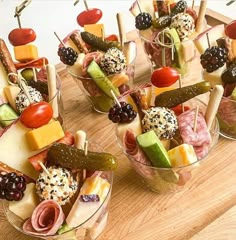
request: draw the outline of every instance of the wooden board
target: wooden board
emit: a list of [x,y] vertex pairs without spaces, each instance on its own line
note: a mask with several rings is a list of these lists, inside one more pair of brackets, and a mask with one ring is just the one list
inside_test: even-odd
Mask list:
[[[146,189],[144,185],[130,166],[128,160],[117,145],[116,141],[114,125],[108,120],[106,115],[94,112],[71,77],[67,73],[63,66],[59,64],[58,71],[61,77],[63,86],[62,90],[63,102],[65,109],[65,126],[72,131],[80,129],[87,131],[89,140],[98,142],[103,146],[105,150],[115,155],[118,159],[119,163],[119,167],[115,173],[110,210],[110,214],[108,224],[104,232],[99,238],[99,240],[186,240],[190,239],[195,240],[232,240],[236,239],[236,176],[235,172],[236,168],[236,142],[220,138],[218,144],[214,150],[210,152],[209,156],[199,168],[198,173],[191,183],[187,185],[183,191],[173,194],[158,195]],[[14,239],[21,240],[34,240],[30,237],[27,237],[16,230],[8,223],[3,214],[2,208],[0,211],[0,239],[10,240]],[[143,56],[143,50],[139,47],[136,65],[136,80],[135,84],[149,80],[150,72],[146,59]],[[197,57],[192,64],[191,75],[184,79],[184,84],[188,84],[196,81],[201,81],[201,68]],[[137,40],[137,36],[136,32],[132,32],[129,37],[133,39]]]

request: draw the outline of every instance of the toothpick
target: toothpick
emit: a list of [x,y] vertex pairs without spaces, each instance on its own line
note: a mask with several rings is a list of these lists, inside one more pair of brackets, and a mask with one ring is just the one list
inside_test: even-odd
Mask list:
[[206,32],[207,41],[209,49],[211,47],[210,44],[209,34],[207,33]]
[[85,156],[87,156],[88,150],[88,140],[86,140],[84,146],[84,152]]
[[[163,45],[161,49],[162,57],[162,65],[165,66],[166,66],[165,52],[165,48]],[[165,40],[163,39],[165,38],[164,31],[162,33],[161,40],[164,45],[165,41],[164,43]]]
[[196,109],[194,119],[194,126],[193,131],[196,132],[197,126],[197,122],[199,110],[199,106],[197,106]]
[[84,4],[87,11],[89,10],[88,5],[86,1],[87,0],[84,0]]
[[17,5],[15,9],[15,13],[14,17],[18,18],[17,19],[19,28],[22,28],[20,18],[21,13],[23,10],[24,9],[30,4],[31,0],[27,0],[23,1],[18,7]]
[[140,13],[142,13],[142,11],[139,3],[138,0],[136,0],[136,2],[138,6]]
[[[182,78],[180,73],[179,76],[179,88],[182,88]],[[182,112],[184,112],[184,103],[181,104]]]
[[36,83],[37,81],[36,71],[34,67],[32,68],[33,72],[33,78]]
[[110,91],[112,95],[114,100],[119,107],[121,108],[120,102],[118,100],[116,96],[113,91],[112,89],[111,91]]
[[18,73],[18,84],[20,88],[24,91],[24,93],[28,99],[30,103],[33,103],[33,101],[29,93],[28,87],[26,85],[25,81],[22,77],[20,73]]
[[170,7],[170,3],[169,2],[167,6],[168,8],[168,15],[172,14],[171,13]]
[[61,39],[59,37],[55,31],[54,34],[62,45],[65,47],[65,45]]
[[48,170],[42,162],[38,161],[39,166],[40,165],[43,170],[43,171],[47,173],[47,175],[51,175],[50,174]]
[[79,2],[79,0],[76,0],[73,5],[76,6]]

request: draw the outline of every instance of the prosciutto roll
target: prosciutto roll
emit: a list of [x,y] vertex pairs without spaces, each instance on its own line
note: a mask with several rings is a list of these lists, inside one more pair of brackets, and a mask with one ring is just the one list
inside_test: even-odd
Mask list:
[[65,216],[60,205],[56,202],[51,200],[46,200],[44,201],[43,201],[37,206],[33,212],[32,216],[23,224],[23,230],[26,232],[30,234],[41,235],[53,235],[58,231],[59,227],[63,224],[65,217]]

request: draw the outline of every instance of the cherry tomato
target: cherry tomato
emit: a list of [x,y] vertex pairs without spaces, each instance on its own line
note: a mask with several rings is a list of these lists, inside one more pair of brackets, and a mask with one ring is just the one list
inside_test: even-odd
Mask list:
[[80,13],[77,17],[77,23],[82,27],[84,27],[85,24],[94,24],[98,22],[101,18],[102,16],[102,12],[101,10],[96,8],[91,8],[93,9],[89,9]]
[[162,67],[153,71],[151,78],[151,81],[154,86],[159,87],[168,87],[175,83],[179,78],[179,72],[173,68],[171,67]]
[[22,123],[24,125],[29,128],[37,128],[42,126],[48,123],[51,119],[53,115],[53,110],[50,104],[44,101],[40,101],[42,102],[34,103],[31,104],[21,113],[20,120]]
[[8,36],[9,42],[14,46],[18,46],[27,44],[34,41],[36,38],[36,34],[33,29],[29,28],[16,28],[11,31]]
[[112,41],[118,41],[118,36],[114,34],[113,34],[111,35],[110,35],[106,37],[105,36],[105,40]]
[[232,39],[236,39],[236,20],[233,21],[227,25],[226,24],[225,31],[226,36],[227,36]]
[[20,63],[18,62],[14,63],[15,66],[17,70],[25,68],[30,68],[34,67],[37,68],[41,68],[45,65],[48,64],[48,59],[44,57],[40,57],[42,58],[35,59],[31,61],[29,61],[25,63]]
[[[171,108],[175,113],[176,116],[178,116],[182,113],[183,113],[181,104],[176,106],[172,108]],[[184,107],[184,111],[188,111],[190,108],[191,107],[185,106]]]

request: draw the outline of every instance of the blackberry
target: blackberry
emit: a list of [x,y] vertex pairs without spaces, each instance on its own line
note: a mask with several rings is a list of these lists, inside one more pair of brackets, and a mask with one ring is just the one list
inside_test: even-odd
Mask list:
[[200,58],[200,62],[203,68],[206,69],[207,72],[210,73],[218,69],[224,65],[226,63],[227,59],[227,53],[228,53],[226,48],[222,48],[217,46],[214,46],[210,48],[207,48]]
[[236,64],[232,64],[225,70],[224,71],[221,76],[222,81],[225,83],[230,83],[228,84],[235,83],[236,83]]
[[17,176],[17,174],[13,172],[11,173],[0,173],[0,199],[5,199],[9,201],[18,201],[22,199],[24,195],[23,191],[24,192],[26,188],[26,182],[24,177],[22,176]]
[[176,15],[176,14],[184,12],[184,11],[187,7],[187,2],[185,0],[181,0],[179,1],[178,1],[171,11],[172,15]]
[[112,122],[117,123],[127,123],[133,121],[137,115],[137,113],[133,110],[133,106],[124,102],[120,102],[121,107],[120,107],[116,104],[109,110],[108,117]]
[[135,27],[140,30],[144,30],[147,29],[152,26],[152,18],[150,14],[148,13],[143,12],[139,14],[138,14],[135,19]]
[[158,29],[160,28],[164,28],[170,25],[171,23],[171,17],[170,15],[166,15],[155,19],[154,21],[153,19],[153,27]]
[[73,48],[69,47],[61,47],[59,48],[57,53],[60,58],[61,62],[65,63],[64,64],[72,66],[76,61],[78,57],[78,53],[76,51],[75,52]]

